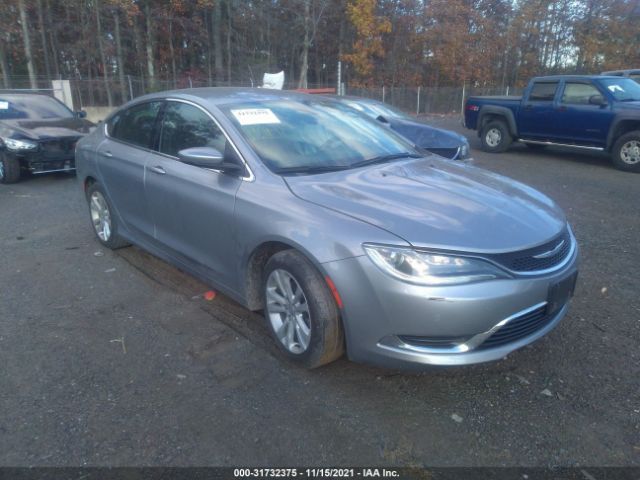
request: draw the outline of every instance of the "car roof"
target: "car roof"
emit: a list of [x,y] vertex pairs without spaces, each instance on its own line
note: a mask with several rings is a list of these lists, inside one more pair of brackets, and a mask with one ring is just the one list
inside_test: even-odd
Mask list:
[[536,81],[549,81],[572,80],[599,80],[603,79],[603,75],[552,75],[546,76],[535,77],[531,80]]
[[602,73],[601,75],[613,75],[615,76],[621,74],[627,74],[640,73],[640,69],[636,68],[634,69],[626,69],[607,71]]
[[136,98],[135,102],[156,99],[174,98],[188,100],[204,100],[211,104],[218,105],[233,103],[259,101],[270,99],[273,100],[303,100],[319,96],[288,90],[280,90],[261,88],[221,87],[203,87],[159,92]]

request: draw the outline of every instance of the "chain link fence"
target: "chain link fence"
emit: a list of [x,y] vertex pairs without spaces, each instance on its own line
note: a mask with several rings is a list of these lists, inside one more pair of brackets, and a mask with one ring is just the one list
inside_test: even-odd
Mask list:
[[[126,75],[122,80],[117,77],[88,79],[84,78],[69,78],[73,107],[77,110],[96,108],[107,109],[119,106],[137,97],[157,91],[216,86],[251,87],[258,86],[253,82],[244,80],[227,82],[217,82],[205,78],[181,77],[175,80],[156,80],[152,83],[148,78]],[[521,95],[522,88],[470,87],[412,87],[404,86],[363,88],[346,85],[343,92],[348,95],[375,99],[389,104],[404,111],[415,114],[451,114],[460,113],[465,99],[475,95]],[[10,90],[32,90],[29,76],[14,76],[10,78]],[[63,77],[52,78],[40,75],[36,80],[38,91],[54,93],[51,80],[59,80]],[[297,82],[290,81],[285,83],[284,89],[297,89]],[[308,88],[330,88],[334,85],[322,85],[310,84]]]

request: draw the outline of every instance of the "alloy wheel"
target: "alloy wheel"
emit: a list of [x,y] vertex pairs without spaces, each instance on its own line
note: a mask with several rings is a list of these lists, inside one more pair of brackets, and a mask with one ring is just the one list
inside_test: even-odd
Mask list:
[[636,140],[632,140],[625,143],[621,148],[620,153],[620,157],[623,162],[630,165],[634,165],[640,162],[640,141]]
[[92,193],[90,200],[90,212],[95,231],[99,238],[104,242],[109,241],[112,233],[112,228],[109,208],[103,195],[98,190]]
[[266,307],[269,319],[277,338],[288,351],[294,354],[302,354],[308,349],[311,335],[311,322],[309,306],[302,288],[295,278],[288,271],[281,269],[276,269],[268,276],[266,284]]

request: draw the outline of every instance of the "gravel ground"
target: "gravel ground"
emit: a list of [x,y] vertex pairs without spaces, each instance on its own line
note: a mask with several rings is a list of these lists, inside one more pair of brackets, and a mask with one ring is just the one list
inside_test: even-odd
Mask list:
[[[478,165],[528,183],[554,198],[566,210],[582,249],[581,270],[573,306],[564,321],[549,336],[495,364],[407,374],[340,361],[319,370],[304,371],[279,358],[261,318],[220,295],[210,302],[201,297],[207,286],[134,247],[112,252],[102,248],[93,236],[83,198],[74,180],[63,175],[40,177],[0,188],[0,466],[49,465],[167,466],[241,465],[550,466],[640,465],[640,305],[639,288],[640,176],[614,170],[604,156],[555,150],[534,153],[519,145],[506,154],[491,156],[478,151],[479,141],[467,130]],[[432,118],[434,124],[462,131],[455,118]]]

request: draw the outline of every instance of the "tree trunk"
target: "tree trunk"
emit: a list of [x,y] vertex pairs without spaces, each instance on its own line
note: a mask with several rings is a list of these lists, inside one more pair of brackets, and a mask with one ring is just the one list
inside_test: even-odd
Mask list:
[[23,42],[30,83],[32,89],[37,89],[38,86],[35,67],[33,59],[29,29],[26,9],[24,0],[18,0],[18,5],[23,36]]
[[11,88],[11,84],[9,74],[9,67],[4,47],[6,39],[8,45],[9,44],[8,39],[8,35],[3,32],[2,35],[2,39],[0,42],[0,69],[2,70],[3,84],[4,88],[8,89]]
[[125,81],[124,65],[123,58],[120,25],[120,15],[117,7],[113,10],[114,22],[114,33],[116,45],[116,61],[118,70],[119,86],[121,97],[121,102],[125,103],[128,99]]
[[307,76],[308,72],[308,60],[310,41],[310,0],[304,0],[304,35],[300,75],[298,84],[298,88],[302,88],[306,89],[308,86]]
[[149,78],[149,86],[151,90],[155,90],[156,83],[155,66],[154,56],[155,46],[155,41],[152,20],[151,16],[150,1],[146,1],[145,6],[146,27],[147,33],[146,49],[147,59],[147,71]]
[[107,97],[108,106],[111,107],[113,103],[111,88],[108,73],[108,67],[103,43],[102,34],[101,20],[100,9],[100,5],[99,0],[95,0],[95,9],[98,43],[99,50],[103,71],[103,79],[105,90]]
[[37,10],[38,20],[44,60],[47,77],[51,78],[51,70],[50,65],[49,54],[46,37],[44,20],[42,0],[37,0]]
[[50,0],[46,0],[46,6],[45,10],[46,18],[46,22],[48,29],[49,37],[49,41],[52,55],[53,67],[53,72],[57,78],[60,74],[59,61],[56,37],[51,16],[51,7],[49,1]]
[[223,64],[222,48],[221,25],[221,4],[222,0],[215,0],[212,18],[212,30],[214,54],[214,64],[216,83],[223,79],[224,75]]
[[177,82],[176,64],[173,37],[173,16],[171,16],[169,20],[169,45],[170,55],[172,74],[173,88],[176,88]]
[[231,4],[232,0],[226,0],[227,12],[227,34],[226,38],[227,60],[227,77],[228,85],[231,85],[231,64],[232,60],[231,51],[231,38],[232,16],[232,8]]

